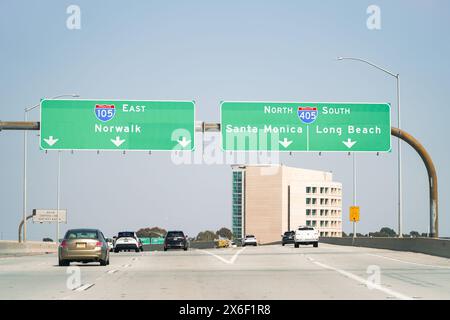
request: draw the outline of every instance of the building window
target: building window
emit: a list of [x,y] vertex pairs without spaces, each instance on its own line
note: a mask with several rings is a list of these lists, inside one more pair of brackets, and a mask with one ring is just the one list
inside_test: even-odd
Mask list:
[[312,209],[312,215],[315,216],[317,212],[317,209]]
[[311,198],[306,198],[306,204],[311,204]]
[[313,194],[317,193],[317,188],[316,187],[312,187],[312,193],[315,193]]
[[243,229],[242,222],[243,208],[242,204],[243,194],[243,172],[239,171],[234,171],[232,177],[232,219],[232,231],[235,238],[241,238],[243,234],[242,235]]
[[311,209],[306,209],[306,214],[307,216],[311,215]]
[[311,187],[306,187],[306,193],[309,193],[307,194],[311,193]]

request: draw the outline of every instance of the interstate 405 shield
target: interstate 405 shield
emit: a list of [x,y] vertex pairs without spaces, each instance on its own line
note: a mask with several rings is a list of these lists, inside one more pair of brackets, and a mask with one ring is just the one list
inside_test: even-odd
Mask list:
[[387,152],[391,149],[390,105],[386,103],[331,103],[323,102],[317,103],[303,102],[221,102],[221,125],[222,149],[228,151],[348,151]]
[[137,100],[96,100],[64,99],[54,100],[50,99],[41,101],[41,128],[40,141],[42,149],[75,150],[188,150],[194,150],[195,116],[195,106],[193,101],[159,101]]

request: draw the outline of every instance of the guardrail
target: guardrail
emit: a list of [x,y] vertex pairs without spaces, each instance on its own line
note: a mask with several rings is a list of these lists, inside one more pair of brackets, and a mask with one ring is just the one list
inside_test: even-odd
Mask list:
[[426,254],[448,258],[450,258],[450,239],[425,238],[386,238],[364,237],[355,238],[354,240],[350,237],[335,238],[331,237],[321,237],[320,242],[337,245],[350,246],[364,247],[402,251],[406,251]]

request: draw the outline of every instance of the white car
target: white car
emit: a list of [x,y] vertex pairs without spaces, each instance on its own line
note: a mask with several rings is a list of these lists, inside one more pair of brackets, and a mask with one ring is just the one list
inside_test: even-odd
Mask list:
[[317,229],[313,227],[305,226],[300,226],[296,231],[295,229],[294,244],[295,248],[298,248],[300,244],[301,245],[306,245],[313,244],[314,247],[318,247],[319,241],[319,233]]
[[114,252],[116,253],[122,251],[131,251],[131,250],[136,252],[143,251],[142,245],[135,232],[119,232],[114,245]]
[[108,247],[108,249],[111,253],[114,249],[114,240],[110,238],[106,238],[107,245]]
[[242,246],[251,245],[257,246],[257,240],[255,236],[253,235],[246,235],[244,239],[243,238]]

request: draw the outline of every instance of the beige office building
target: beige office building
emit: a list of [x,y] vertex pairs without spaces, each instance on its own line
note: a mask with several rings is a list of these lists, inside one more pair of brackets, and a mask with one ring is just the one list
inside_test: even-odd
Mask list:
[[240,238],[247,234],[255,235],[259,243],[263,244],[281,240],[281,234],[289,230],[293,230],[302,225],[317,227],[321,236],[336,237],[342,237],[342,187],[341,183],[333,181],[332,173],[319,171],[288,167],[281,165],[232,165],[233,180],[232,203],[232,230],[236,238]]

